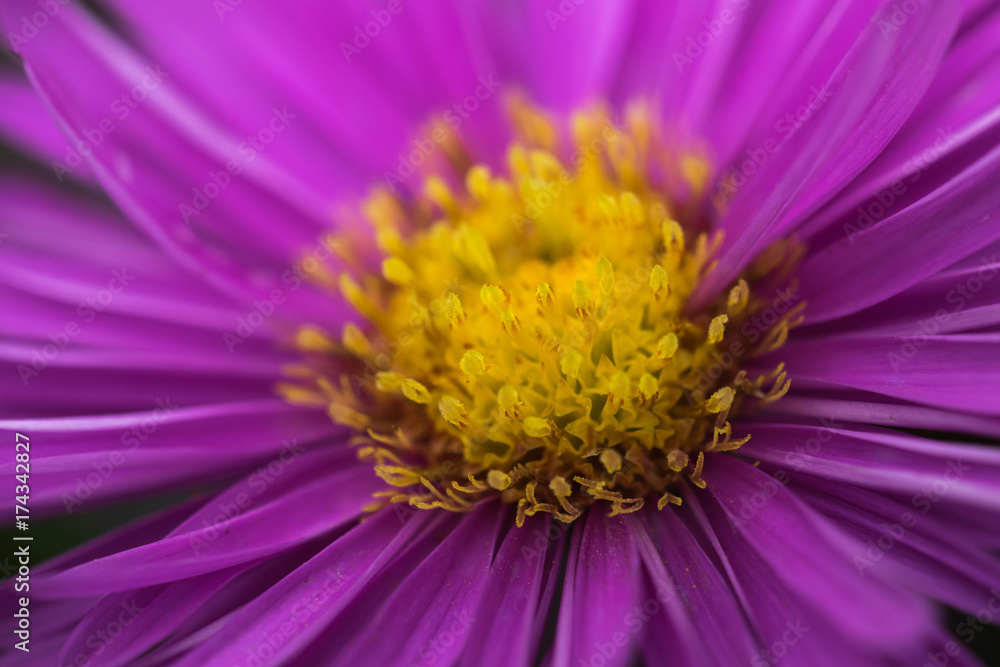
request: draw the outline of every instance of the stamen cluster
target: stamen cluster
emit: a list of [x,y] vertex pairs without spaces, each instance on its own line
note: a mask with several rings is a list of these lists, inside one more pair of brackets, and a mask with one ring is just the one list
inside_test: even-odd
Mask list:
[[767,403],[781,397],[790,385],[782,368],[753,379],[718,353],[740,345],[744,360],[780,346],[801,312],[793,308],[762,336],[744,326],[763,306],[750,287],[783,279],[791,246],[786,244],[766,254],[717,301],[692,313],[689,298],[709,270],[721,239],[681,223],[683,208],[669,198],[663,179],[678,179],[693,198],[705,173],[691,156],[670,160],[656,145],[657,133],[647,114],[633,111],[628,129],[614,124],[604,112],[576,115],[570,128],[577,155],[570,165],[560,159],[557,130],[543,115],[523,106],[514,109],[522,140],[510,149],[504,175],[479,165],[466,169],[460,182],[431,176],[417,201],[377,191],[364,207],[382,257],[380,272],[341,273],[339,290],[367,322],[365,326],[347,325],[337,338],[311,327],[300,330],[297,343],[314,361],[292,370],[297,382],[281,389],[290,400],[324,404],[335,421],[358,429],[359,453],[392,488],[381,500],[463,512],[491,493],[518,506],[518,521],[541,511],[569,523],[594,501],[608,502],[613,514],[636,511],[653,495],[660,506],[682,503],[677,491],[685,481],[701,487],[705,453],[735,450],[749,438],[733,439],[729,417],[746,399]]

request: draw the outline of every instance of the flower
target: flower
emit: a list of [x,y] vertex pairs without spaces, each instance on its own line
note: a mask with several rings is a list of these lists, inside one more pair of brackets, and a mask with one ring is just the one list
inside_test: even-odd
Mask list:
[[[0,661],[11,664],[344,665],[775,665],[970,663],[972,640],[1000,614],[1000,565],[995,558],[1000,482],[997,328],[997,72],[995,3],[714,3],[593,2],[277,5],[220,0],[196,6],[102,3],[100,14],[71,1],[15,2],[0,7],[4,34],[27,74],[5,66],[0,133],[15,150],[2,176],[3,430],[18,452],[0,465],[16,482],[18,576],[3,608],[13,608],[17,643]],[[153,497],[159,508],[42,564],[48,532],[34,521]],[[968,616],[950,629],[941,620],[942,604]]]

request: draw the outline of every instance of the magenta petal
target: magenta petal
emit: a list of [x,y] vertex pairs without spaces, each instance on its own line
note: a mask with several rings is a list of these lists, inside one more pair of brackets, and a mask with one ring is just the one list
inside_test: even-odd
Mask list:
[[[381,601],[371,616],[358,618],[348,623],[355,626],[353,635],[332,642],[324,651],[328,657],[316,664],[335,662],[345,664],[361,664],[365,662],[390,667],[406,667],[432,654],[445,665],[457,660],[469,638],[469,629],[477,620],[474,614],[484,590],[503,522],[510,519],[507,511],[497,502],[489,501],[482,504],[466,516],[429,556],[404,580],[397,583],[392,594]],[[394,635],[392,643],[385,640],[385,628],[392,626]],[[359,628],[356,623],[363,620],[366,624]],[[340,633],[350,626],[340,625]]]
[[[789,581],[787,573],[774,567],[773,555],[762,551],[740,530],[734,530],[732,517],[719,502],[708,499],[701,501],[691,497],[690,508],[694,517],[706,533],[730,579],[748,616],[756,627],[759,640],[755,657],[765,666],[780,650],[783,660],[802,665],[861,665],[875,667],[886,664],[914,665],[922,653],[914,645],[935,635],[932,611],[925,605],[900,606],[894,613],[895,628],[905,628],[911,637],[897,641],[879,635],[874,624],[865,637],[844,628],[842,616],[868,612],[849,603],[844,606],[833,606],[827,602],[818,606],[800,589],[828,585],[826,574],[830,568],[857,576],[849,559],[828,552],[828,543],[776,540],[769,545],[768,551],[811,552],[803,565],[811,568],[810,573]],[[875,594],[876,588],[885,590],[883,583],[876,581],[866,589],[866,594]],[[780,524],[767,526],[773,530],[781,530]]]
[[403,523],[392,507],[378,513],[349,532],[227,619],[223,627],[201,646],[186,656],[179,664],[192,667],[207,664],[234,664],[260,656],[266,649],[260,638],[279,633],[283,638],[279,655],[292,657],[324,632],[328,625],[377,573],[396,557],[407,552],[405,547],[423,532],[434,529],[440,525],[430,513],[420,513]]
[[[802,292],[810,302],[807,314],[809,323],[823,322],[868,307],[900,292],[1000,238],[1000,226],[995,224],[994,216],[1000,204],[1000,194],[994,186],[1000,169],[1000,148],[995,148],[922,199],[877,224],[828,246],[806,260],[801,269]],[[919,243],[903,242],[913,238],[921,239]]]
[[[892,12],[891,3],[885,2],[874,8],[870,5],[852,5],[843,18],[851,19],[828,26],[835,36],[820,33],[814,46],[820,52],[814,63],[807,52],[794,76],[801,85],[787,88],[772,104],[781,134],[771,140],[783,145],[750,181],[736,192],[721,224],[727,235],[719,266],[696,291],[694,298],[699,304],[730,283],[748,262],[776,239],[792,231],[798,221],[794,207],[809,211],[828,199],[878,154],[915,106],[930,81],[957,25],[954,8],[941,5],[927,6],[891,35],[881,35],[877,20]],[[816,108],[798,131],[781,117],[808,103]],[[751,138],[750,150],[764,146],[773,127],[765,124],[758,139]],[[822,37],[835,41],[837,49],[823,49]],[[826,102],[816,102],[825,95]]]
[[[715,523],[718,535],[737,533],[750,549],[769,566],[776,577],[775,596],[782,587],[793,593],[810,609],[825,618],[847,636],[856,638],[859,643],[886,646],[913,641],[919,628],[912,620],[928,613],[916,598],[878,580],[859,587],[852,559],[858,545],[764,473],[745,462],[724,455],[711,457],[705,466],[705,479],[730,525]],[[770,483],[774,495],[749,518],[743,518],[739,512],[740,506],[761,491],[758,483]],[[738,558],[738,552],[729,551],[732,563]],[[852,614],[841,613],[845,609],[856,609]]]
[[133,664],[137,658],[168,637],[193,613],[242,571],[247,570],[250,566],[238,566],[229,569],[196,577],[179,582],[135,591],[129,591],[105,596],[75,628],[63,647],[59,664],[79,664],[83,658],[108,667]]
[[636,603],[640,603],[639,557],[633,533],[623,517],[608,517],[603,507],[596,507],[587,513],[582,529],[576,528],[571,542],[554,648],[553,664],[575,665],[581,662],[588,664],[596,657],[605,657],[606,665],[622,666],[629,664],[630,657],[637,649],[638,643],[634,627],[628,624],[627,619]]
[[[339,430],[322,412],[295,407],[277,399],[188,408],[176,404],[166,395],[153,411],[115,416],[0,421],[0,429],[7,433],[22,432],[44,438],[35,447],[32,458],[34,478],[33,509],[46,514],[59,510],[70,513],[123,497],[138,490],[153,491],[220,478],[280,455],[288,447],[282,442],[294,442],[296,447],[306,447],[337,434]],[[13,471],[14,462],[0,465],[0,470]]]
[[1000,415],[1000,395],[995,390],[995,380],[1000,372],[1000,356],[996,352],[1000,334],[925,335],[916,333],[908,337],[844,336],[791,342],[779,352],[786,362],[797,387],[826,389],[837,386],[859,389],[932,406],[986,415]]
[[[252,474],[218,498],[210,502],[184,525],[164,539],[82,564],[56,574],[39,583],[39,590],[60,590],[79,596],[150,586],[215,571],[275,554],[357,519],[380,484],[371,469],[357,464],[333,475],[323,468],[337,459],[321,452],[301,454],[301,461],[280,461],[284,475],[264,469]],[[317,496],[336,499],[318,513],[309,500]]]
[[1000,453],[995,448],[939,442],[889,430],[871,427],[833,428],[791,424],[760,424],[752,425],[753,438],[739,451],[787,470],[795,470],[868,488],[912,498],[922,505],[930,500],[919,501],[920,495],[937,483],[948,490],[938,505],[959,505],[963,511],[996,512],[1000,507]]
[[796,487],[796,491],[811,505],[840,524],[864,543],[853,559],[856,568],[863,577],[880,576],[897,580],[901,585],[955,608],[974,614],[982,607],[985,592],[1000,585],[1000,564],[985,552],[977,549],[973,540],[952,523],[930,512],[931,507],[918,507],[840,482],[812,479]]
[[915,405],[864,392],[822,394],[814,396],[794,391],[775,405],[769,419],[774,422],[774,413],[796,417],[815,418],[818,414],[836,422],[842,421],[900,428],[910,428],[949,432],[958,432],[990,436],[1000,431],[1000,417],[974,415],[955,412],[949,409]]
[[476,619],[469,629],[469,637],[460,664],[466,667],[505,667],[512,664],[527,664],[532,662],[537,654],[556,585],[560,582],[559,571],[565,547],[565,536],[568,526],[545,515],[528,518],[523,528],[509,529],[490,569],[489,577],[477,608],[471,615]]
[[[71,151],[69,144],[60,133],[56,124],[50,117],[47,109],[23,76],[2,72],[0,76],[0,98],[5,101],[0,107],[0,137],[6,143],[17,147],[28,155],[49,166],[65,163],[67,154]],[[67,174],[56,172],[60,182],[68,176],[86,183],[93,183],[94,176],[86,166],[82,164]]]
[[[300,181],[263,155],[252,161],[238,147],[248,139],[215,122],[171,80],[169,72],[160,71],[76,4],[68,4],[52,17],[45,30],[24,45],[21,52],[29,76],[74,144],[108,118],[109,103],[145,81],[148,92],[140,105],[112,125],[116,128],[85,157],[101,185],[132,222],[154,238],[173,260],[225,292],[249,300],[266,298],[298,255],[328,229],[332,201],[302,187]],[[0,17],[5,25],[15,25],[38,6],[17,1],[3,5]],[[219,172],[230,178],[216,177],[226,184],[210,204],[196,210],[196,189],[201,190]],[[296,132],[289,115],[296,111],[279,109],[256,122],[258,128],[285,123],[290,134]],[[229,174],[226,166],[237,156],[242,156],[238,178]],[[308,290],[292,295],[293,302],[305,297]]]
[[[687,664],[724,665],[748,662],[756,651],[755,630],[741,610],[736,594],[677,512],[671,509],[667,511],[650,510],[630,518],[631,529],[635,533],[644,567],[650,576],[652,587],[649,597],[642,601],[641,611],[629,617],[632,623],[643,625],[643,635],[648,655],[666,659],[681,651]],[[702,641],[706,635],[715,639],[709,642]],[[662,605],[664,611],[649,613]]]

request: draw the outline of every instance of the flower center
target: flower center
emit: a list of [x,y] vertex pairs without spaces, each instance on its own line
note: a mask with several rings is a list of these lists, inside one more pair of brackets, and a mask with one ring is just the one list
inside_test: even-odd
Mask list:
[[569,523],[594,501],[608,502],[614,514],[636,511],[652,496],[661,509],[668,503],[680,504],[679,487],[687,481],[701,488],[705,453],[735,450],[749,438],[733,439],[729,419],[747,399],[765,404],[781,397],[790,385],[782,368],[752,379],[739,363],[781,346],[802,310],[791,308],[764,330],[752,321],[772,300],[757,297],[758,285],[773,290],[795,260],[795,246],[783,242],[762,255],[728,291],[703,309],[688,309],[689,297],[709,270],[722,236],[699,231],[708,225],[690,212],[700,200],[705,168],[696,157],[672,157],[658,145],[659,132],[643,109],[631,110],[628,126],[616,125],[602,110],[575,115],[567,132],[576,151],[569,160],[559,148],[559,129],[544,115],[520,104],[513,114],[522,140],[511,147],[503,175],[477,164],[452,180],[430,175],[420,197],[406,198],[377,191],[364,206],[382,258],[380,273],[361,270],[339,275],[339,289],[368,325],[346,325],[338,340],[312,327],[299,330],[298,344],[314,361],[291,370],[297,382],[280,387],[289,400],[324,404],[335,421],[358,429],[359,453],[390,486],[379,502],[405,502],[418,507],[464,511],[489,494],[518,505],[517,520],[543,511]]

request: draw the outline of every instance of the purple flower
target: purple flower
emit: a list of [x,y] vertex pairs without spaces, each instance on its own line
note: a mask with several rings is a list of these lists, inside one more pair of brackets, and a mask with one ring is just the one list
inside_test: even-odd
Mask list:
[[[100,3],[100,15],[70,0],[11,0],[0,7],[5,42],[16,55],[0,72],[0,134],[9,148],[0,180],[1,425],[7,510],[16,517],[2,605],[9,624],[0,664],[84,665],[862,665],[975,664],[972,642],[1000,617],[1000,454],[989,445],[1000,429],[1000,246],[999,5],[986,2],[559,2],[189,3]],[[52,533],[35,522],[151,497],[160,509],[42,563]]]

